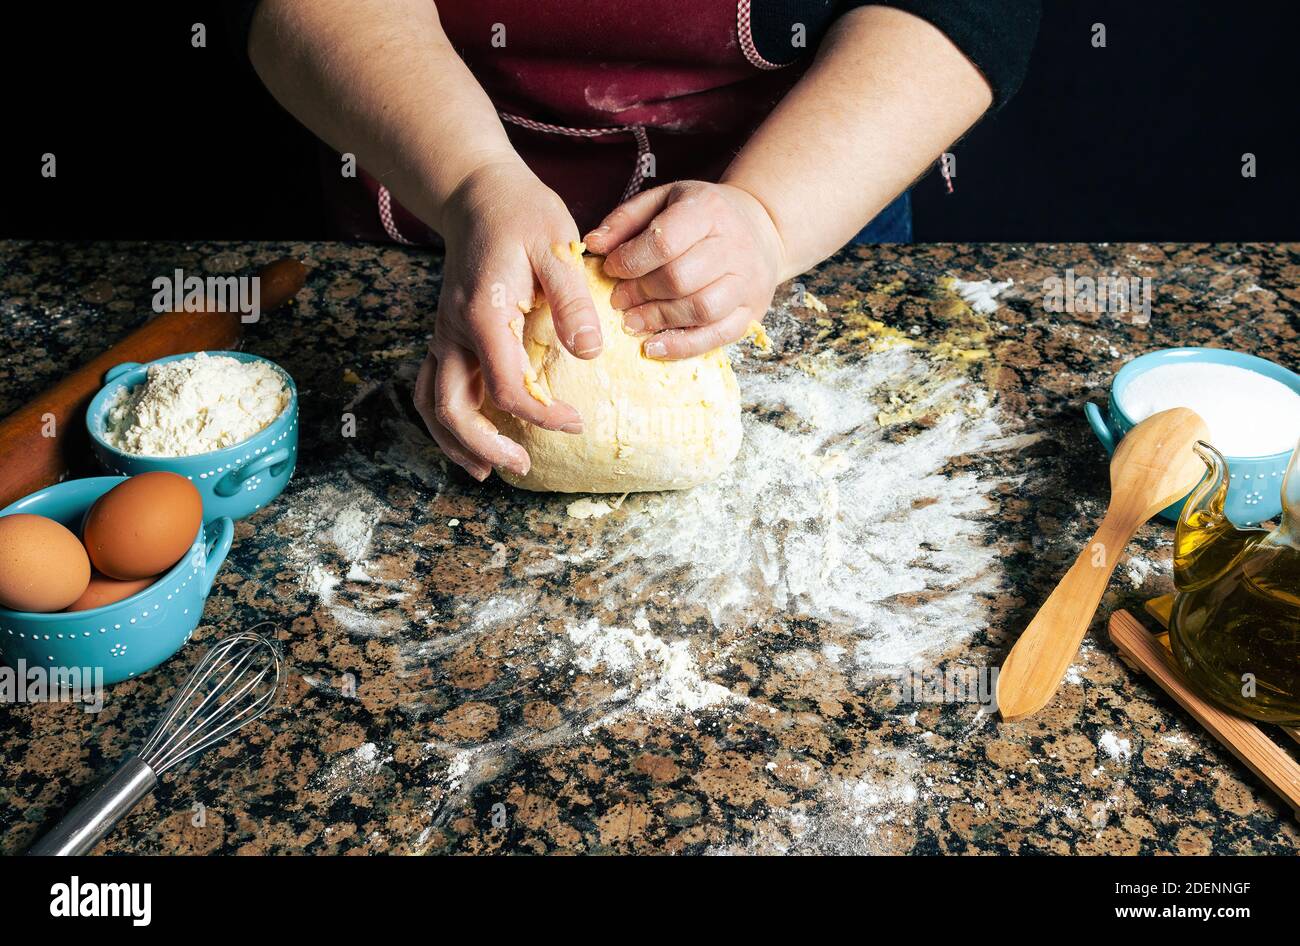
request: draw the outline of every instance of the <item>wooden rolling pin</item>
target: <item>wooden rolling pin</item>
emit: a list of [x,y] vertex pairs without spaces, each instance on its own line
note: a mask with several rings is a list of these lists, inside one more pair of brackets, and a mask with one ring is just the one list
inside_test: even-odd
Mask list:
[[[239,312],[172,312],[155,317],[104,352],[49,388],[0,423],[0,507],[66,477],[86,450],[84,412],[95,393],[102,387],[105,371],[121,362],[145,362],[170,355],[203,350],[233,350],[242,340],[243,327]],[[293,297],[303,287],[307,269],[297,260],[284,257],[260,269],[260,311],[268,313]]]

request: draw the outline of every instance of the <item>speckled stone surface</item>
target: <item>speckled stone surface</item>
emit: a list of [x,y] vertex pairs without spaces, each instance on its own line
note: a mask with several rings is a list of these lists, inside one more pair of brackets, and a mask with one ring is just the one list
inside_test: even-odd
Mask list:
[[[774,351],[736,350],[752,451],[830,430],[855,402],[866,410],[814,459],[848,457],[811,480],[824,496],[779,476],[753,494],[760,458],[705,496],[632,497],[601,519],[569,517],[566,498],[524,494],[450,470],[422,435],[409,407],[411,382],[439,291],[439,262],[420,250],[331,244],[38,244],[0,243],[0,412],[8,412],[143,319],[158,274],[244,272],[283,254],[303,259],[311,275],[296,304],[251,328],[245,347],[285,366],[301,389],[302,449],[294,481],[274,505],[241,524],[192,644],[151,674],[112,688],[98,715],[64,704],[0,707],[0,853],[19,853],[145,736],[169,695],[214,637],[267,620],[277,623],[291,677],[277,711],[174,773],[98,848],[102,853],[771,852],[990,853],[1295,853],[1300,841],[1293,815],[1161,693],[1120,664],[1104,634],[1103,615],[1169,590],[1169,528],[1149,524],[1119,570],[1079,658],[1050,707],[1028,720],[1005,725],[973,702],[906,701],[898,685],[901,663],[932,670],[995,667],[1098,520],[1106,499],[1106,458],[1083,421],[1084,400],[1104,401],[1110,376],[1134,354],[1183,343],[1230,346],[1297,365],[1300,247],[1291,245],[925,246],[847,249],[803,280],[827,312],[786,286],[769,321]],[[1043,280],[1066,273],[1151,277],[1153,318],[1044,311]],[[972,313],[941,280],[1014,279],[994,313]],[[887,457],[872,475],[915,469],[897,503],[885,478],[870,522],[855,518],[871,495],[852,468]],[[715,532],[716,558],[689,528],[702,509]],[[841,571],[795,575],[795,567],[825,560]]]

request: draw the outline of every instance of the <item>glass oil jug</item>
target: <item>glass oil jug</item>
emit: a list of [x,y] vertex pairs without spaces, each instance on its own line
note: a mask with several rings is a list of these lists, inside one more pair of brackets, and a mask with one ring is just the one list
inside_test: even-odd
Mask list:
[[1300,449],[1294,452],[1282,482],[1283,513],[1277,529],[1239,529],[1223,513],[1230,475],[1226,459],[1211,446],[1201,441],[1196,448],[1209,473],[1188,498],[1177,525],[1173,571],[1177,590],[1170,626],[1170,646],[1183,673],[1201,693],[1226,708],[1256,720],[1289,725],[1300,723],[1300,475],[1297,471]]

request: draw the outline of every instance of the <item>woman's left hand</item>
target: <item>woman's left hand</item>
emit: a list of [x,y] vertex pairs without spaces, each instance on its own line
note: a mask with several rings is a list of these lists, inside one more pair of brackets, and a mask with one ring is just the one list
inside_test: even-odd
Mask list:
[[763,203],[740,187],[686,180],[658,187],[631,198],[612,212],[585,239],[589,251],[606,256],[604,271],[619,280],[611,301],[615,308],[624,310],[625,327],[636,335],[648,335],[642,346],[647,358],[678,359],[701,354],[738,340],[765,315],[782,274],[784,254],[780,235]]

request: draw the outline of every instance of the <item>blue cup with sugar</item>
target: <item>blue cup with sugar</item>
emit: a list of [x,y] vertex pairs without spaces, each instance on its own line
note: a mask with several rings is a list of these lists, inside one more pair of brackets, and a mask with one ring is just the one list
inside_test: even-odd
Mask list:
[[[1278,516],[1282,509],[1282,481],[1300,435],[1300,375],[1270,360],[1243,352],[1205,347],[1182,347],[1152,351],[1128,362],[1114,377],[1105,411],[1089,401],[1084,413],[1099,442],[1112,454],[1122,436],[1151,414],[1173,407],[1187,407],[1199,413],[1210,428],[1216,449],[1228,459],[1231,476],[1224,512],[1235,525],[1248,528]],[[1162,519],[1177,523],[1186,496],[1159,513]]]

